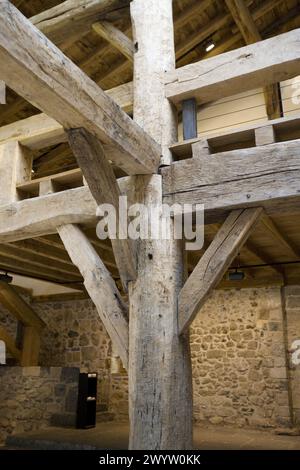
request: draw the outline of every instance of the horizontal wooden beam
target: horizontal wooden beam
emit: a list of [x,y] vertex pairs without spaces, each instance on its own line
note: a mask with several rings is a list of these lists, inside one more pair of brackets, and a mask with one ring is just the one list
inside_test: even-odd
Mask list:
[[56,233],[56,227],[64,223],[70,223],[95,224],[97,220],[96,215],[96,211],[97,205],[88,188],[82,187],[61,192],[13,203],[0,208],[0,243],[11,242],[44,235]]
[[269,84],[286,80],[299,74],[300,64],[300,28],[287,33],[234,50],[221,55],[186,66],[165,74],[165,87],[166,95],[172,102],[177,103],[190,98],[195,98],[201,103],[213,101],[245,91],[265,86]]
[[117,28],[111,23],[106,21],[98,22],[93,25],[93,30],[125,56],[129,61],[133,62],[134,54],[134,48],[133,41],[126,36],[122,31]]
[[236,150],[174,162],[170,167],[162,169],[164,202],[170,204],[204,204],[206,223],[212,223],[222,220],[227,212],[234,209],[258,206],[262,206],[268,214],[284,212],[294,213],[299,212],[300,195],[299,190],[300,166],[299,154],[300,148],[300,140],[295,140],[258,147]]
[[23,16],[8,0],[3,0],[0,4],[0,55],[1,77],[8,86],[51,117],[56,120],[66,129],[78,127],[83,127],[112,149],[110,159],[118,166],[129,174],[144,174],[156,172],[160,161],[160,146],[123,112],[109,96],[86,75]]
[[69,44],[77,39],[89,30],[94,22],[102,16],[114,10],[128,6],[131,0],[67,0],[30,18],[31,22],[55,43],[59,44],[67,42]]
[[[42,113],[14,122],[5,126],[0,127],[0,144],[12,140],[18,140],[20,144],[33,150],[38,150],[62,143],[67,141],[67,136],[63,126],[53,119],[43,113]],[[120,107],[123,111],[128,112],[132,111],[133,101],[133,97],[132,82],[130,82],[106,91],[106,92]]]
[[229,267],[243,245],[255,227],[262,213],[262,209],[257,208],[252,209],[238,210],[231,212],[213,240],[199,261],[197,265],[181,290],[179,295],[178,306],[179,311],[178,316],[179,334],[184,333],[190,325],[212,291],[217,285]]

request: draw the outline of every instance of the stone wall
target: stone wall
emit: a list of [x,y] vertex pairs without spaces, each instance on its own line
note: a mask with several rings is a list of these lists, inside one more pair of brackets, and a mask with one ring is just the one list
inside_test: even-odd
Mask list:
[[75,413],[77,405],[79,370],[78,368],[68,368],[54,367],[50,368],[38,367],[15,367],[0,366],[0,445],[4,444],[6,437],[10,434],[36,430],[49,425],[52,414],[68,412]]
[[[287,351],[294,339],[300,339],[300,286],[284,288],[282,297],[280,288],[216,290],[196,318],[191,328],[191,341],[194,388],[194,418],[196,422],[207,421],[211,423],[228,424],[242,426],[290,426],[292,413],[299,423],[300,398],[299,394],[300,366],[287,368]],[[85,371],[96,371],[99,376],[99,391],[98,402],[108,403],[111,411],[115,412],[118,420],[128,420],[128,382],[127,375],[118,364],[111,347],[111,343],[95,308],[89,299],[74,302],[34,303],[33,307],[48,326],[43,333],[40,360],[41,366],[73,366]]]
[[[289,388],[286,364],[286,351],[281,292],[279,288],[265,288],[267,289],[215,290],[191,326],[191,345],[193,369],[194,403],[194,422],[209,422],[215,424],[227,424],[239,426],[262,427],[282,427],[291,425]],[[126,378],[121,375],[116,375],[112,382],[111,404],[118,420],[126,417],[126,403],[128,394]],[[295,330],[300,332],[296,325]]]
[[94,372],[98,373],[98,401],[107,403],[109,399],[111,343],[98,313],[91,300],[81,300],[76,301],[45,303],[34,303],[33,307],[46,324],[48,326],[43,333],[42,338],[40,360],[40,364],[44,366],[60,366],[79,367],[82,372]]
[[294,360],[293,355],[296,351],[292,347],[295,340],[300,340],[300,286],[289,286],[284,288],[285,314],[288,351],[290,351],[289,360],[289,364],[290,392],[294,426],[300,426],[300,364],[297,364],[295,359],[298,359],[299,353]]
[[288,384],[286,372],[286,365],[281,294],[279,288],[265,288],[267,289],[216,290],[193,323],[191,331],[191,344],[193,367],[194,393],[194,417],[196,422],[208,420],[212,423],[245,426],[284,426],[290,423]]

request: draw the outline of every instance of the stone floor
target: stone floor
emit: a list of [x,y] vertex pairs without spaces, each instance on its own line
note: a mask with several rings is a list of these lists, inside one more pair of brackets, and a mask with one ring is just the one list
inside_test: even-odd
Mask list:
[[[88,450],[99,449],[126,449],[128,442],[128,425],[124,423],[109,422],[107,423],[99,423],[96,428],[87,430],[66,429],[53,427],[37,432],[33,432],[20,435],[11,436],[8,443],[10,447],[17,448],[46,449],[84,449]],[[240,449],[253,450],[300,450],[300,436],[295,436],[277,435],[270,431],[259,431],[215,426],[205,427],[195,426],[194,431],[194,443],[195,449],[220,450],[236,450]]]

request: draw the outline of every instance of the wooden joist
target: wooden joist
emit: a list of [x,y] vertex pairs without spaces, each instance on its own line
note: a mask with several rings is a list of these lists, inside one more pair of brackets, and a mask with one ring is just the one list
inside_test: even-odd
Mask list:
[[[53,119],[43,113],[42,113],[20,120],[8,125],[0,127],[0,144],[9,141],[17,141],[24,146],[33,150],[38,150],[62,143],[67,141],[67,136],[63,126]],[[132,109],[133,101],[132,82],[130,82],[113,88],[105,92],[119,105],[122,110],[129,113]]]
[[128,310],[113,279],[90,242],[81,230],[75,225],[68,224],[58,227],[58,232],[72,261],[78,268],[83,276],[86,289],[95,305],[102,321],[123,362],[124,367],[128,368],[128,350],[129,346],[128,319]]
[[25,18],[8,0],[0,2],[0,56],[1,76],[8,86],[50,116],[55,119],[65,128],[84,127],[112,149],[110,159],[129,174],[139,173],[144,174],[156,172],[160,159],[160,146],[126,115],[106,93],[102,90]]
[[69,44],[79,38],[91,28],[93,23],[102,16],[114,10],[123,8],[129,5],[129,0],[67,0],[30,18],[31,22],[55,43],[59,44],[67,42]]
[[215,57],[182,67],[173,72],[165,73],[165,89],[166,95],[172,102],[177,103],[189,98],[196,98],[201,103],[213,101],[251,89],[262,87],[269,84],[286,80],[299,74],[300,60],[300,28],[287,33],[237,49]]
[[177,203],[182,204],[204,204],[206,224],[220,221],[227,211],[238,208],[260,206],[264,207],[269,215],[275,212],[285,212],[294,213],[299,210],[299,188],[300,166],[299,156],[300,140],[286,142],[245,149],[236,150],[175,162],[168,168],[162,169],[164,188],[164,202],[171,204]]
[[93,24],[93,30],[109,43],[123,54],[129,61],[133,62],[134,54],[134,46],[132,41],[121,31],[117,28],[111,23],[106,21],[101,21],[103,22],[98,22]]
[[[118,231],[120,222],[119,214],[121,193],[115,176],[112,168],[106,157],[101,143],[89,133],[83,129],[73,129],[68,132],[69,143],[72,150],[82,171],[90,190],[98,205],[105,204],[109,204],[114,208],[116,216],[116,225]],[[115,236],[119,234],[109,233],[116,262],[118,267],[123,286],[126,291],[128,282],[136,279],[136,256],[133,243],[128,237],[123,239]]]
[[208,297],[211,292],[217,285],[247,239],[257,223],[262,213],[262,209],[258,208],[232,211],[224,223],[212,242],[203,255],[192,273],[186,282],[179,295],[179,311],[178,316],[179,334],[184,333],[190,325]]
[[96,202],[87,187],[81,187],[61,192],[13,203],[5,206],[2,206],[0,210],[0,243],[10,242],[55,233],[58,225],[70,223],[95,224],[97,220],[96,215]]

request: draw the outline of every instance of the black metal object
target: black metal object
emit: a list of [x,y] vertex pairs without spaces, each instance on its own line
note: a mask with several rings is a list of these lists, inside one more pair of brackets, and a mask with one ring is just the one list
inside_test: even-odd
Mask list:
[[195,138],[198,136],[197,127],[197,104],[196,99],[190,99],[182,101],[182,112],[183,132],[183,136],[184,140],[187,140]]
[[76,427],[80,429],[84,429],[91,428],[96,426],[96,414],[97,392],[97,373],[80,373],[79,378],[78,400],[77,407],[77,416]]

